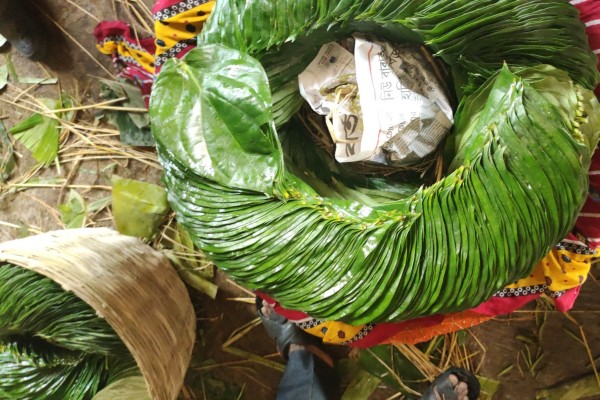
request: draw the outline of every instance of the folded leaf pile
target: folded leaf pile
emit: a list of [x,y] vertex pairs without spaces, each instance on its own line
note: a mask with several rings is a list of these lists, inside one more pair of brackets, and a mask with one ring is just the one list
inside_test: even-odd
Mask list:
[[97,316],[95,310],[72,293],[64,290],[59,285],[48,278],[26,269],[9,264],[2,264],[0,271],[0,399],[91,399],[96,392],[108,384],[125,376],[139,374],[135,361],[119,337],[104,319]]
[[[241,284],[268,293],[289,309],[300,309],[314,317],[356,323],[395,321],[470,308],[488,299],[494,292],[522,277],[570,230],[585,198],[590,157],[600,135],[599,104],[589,90],[599,81],[595,62],[575,9],[564,1],[438,1],[255,1],[225,0],[218,3],[199,40],[202,45],[181,60],[173,59],[164,65],[154,87],[150,113],[172,207],[197,243],[217,264]],[[375,180],[364,179],[361,188],[308,142],[306,128],[294,115],[301,104],[295,80],[322,44],[357,31],[374,33],[392,41],[425,43],[451,67],[460,103],[446,148],[447,175],[435,184],[410,191],[390,180],[374,186]]]
[[107,228],[83,228],[54,231],[0,243],[0,398],[9,400],[87,400],[111,383],[133,375],[145,381],[147,397],[156,400],[173,400],[178,396],[188,367],[195,336],[195,317],[187,290],[165,256],[136,238],[125,236]]

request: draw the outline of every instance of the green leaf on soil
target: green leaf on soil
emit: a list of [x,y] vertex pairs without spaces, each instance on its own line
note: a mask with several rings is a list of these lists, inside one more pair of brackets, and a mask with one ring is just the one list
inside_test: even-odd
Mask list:
[[[103,85],[103,96],[110,99],[126,97],[127,99],[119,104],[124,107],[139,108],[146,108],[144,101],[139,88],[133,85],[123,82],[107,80],[102,79],[101,82]],[[148,113],[132,112],[126,112],[137,127],[142,128],[149,127],[150,123],[150,119]]]
[[8,67],[5,65],[0,65],[0,90],[1,90],[7,85],[8,79]]
[[131,376],[119,380],[109,385],[96,394],[91,400],[150,400],[151,398],[148,392],[147,385],[143,377],[141,376]]
[[488,378],[481,376],[476,376],[480,383],[481,389],[480,400],[492,400],[495,394],[498,390],[500,386],[500,382],[496,380]]
[[[107,111],[107,114],[113,119],[119,130],[121,142],[126,145],[133,146],[154,146],[155,142],[150,130],[150,121],[148,113],[120,111]],[[146,107],[140,91],[137,87],[124,82],[107,80],[101,80],[103,97],[110,99],[123,98],[127,99],[119,104],[124,107],[142,108]]]
[[592,374],[578,380],[555,386],[551,388],[536,391],[536,400],[565,400],[590,398],[598,398],[592,396],[600,396],[600,386],[595,375]]
[[108,206],[111,201],[111,197],[105,197],[89,203],[75,190],[71,190],[66,203],[62,204],[58,207],[61,221],[64,225],[65,229],[80,228],[85,226],[86,219],[90,214],[98,211]]
[[110,196],[108,197],[100,198],[100,199],[93,201],[88,204],[87,208],[90,213],[98,211],[110,205],[111,201],[111,197]]
[[112,206],[113,214],[117,230],[122,234],[149,239],[155,234],[158,228],[165,218],[169,210],[165,188],[149,183],[127,179],[113,175],[111,181],[113,187],[112,196]]
[[342,396],[342,400],[359,400],[368,399],[371,394],[376,390],[381,381],[380,379],[363,370],[358,372],[358,373],[350,383],[350,384],[344,392]]
[[6,182],[15,166],[15,161],[13,153],[13,149],[12,144],[9,139],[8,134],[3,124],[0,120],[0,183]]
[[134,146],[151,147],[155,145],[154,137],[152,136],[150,128],[148,127],[141,128],[137,126],[131,116],[136,113],[130,113],[119,111],[114,113],[114,120],[120,133],[120,139],[122,144],[129,146]]
[[[27,148],[31,151],[34,158],[45,166],[49,166],[53,162],[57,155],[59,146],[59,120],[38,113],[36,113],[12,127],[9,132]],[[60,101],[49,99],[38,99],[43,103],[51,110],[60,108],[62,105]]]
[[88,208],[86,202],[80,194],[76,190],[71,190],[67,202],[64,204],[59,205],[58,209],[60,214],[60,218],[66,229],[81,228],[85,226],[85,222],[88,211]]

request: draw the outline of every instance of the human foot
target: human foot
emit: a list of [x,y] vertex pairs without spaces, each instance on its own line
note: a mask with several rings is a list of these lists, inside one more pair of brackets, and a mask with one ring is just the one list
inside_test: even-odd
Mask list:
[[421,400],[474,400],[478,398],[480,389],[479,383],[473,374],[461,368],[451,368],[434,380],[432,384]]
[[304,350],[312,353],[331,367],[333,367],[333,361],[330,356],[326,353],[318,346],[319,342],[316,338],[308,334],[282,316],[276,313],[270,305],[265,301],[257,297],[256,305],[259,316],[268,334],[276,340],[278,352],[287,360],[289,353]]

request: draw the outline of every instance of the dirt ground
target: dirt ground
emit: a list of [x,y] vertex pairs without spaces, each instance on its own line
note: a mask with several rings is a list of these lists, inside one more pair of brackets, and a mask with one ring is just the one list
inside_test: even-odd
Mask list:
[[[499,380],[501,385],[494,399],[535,399],[535,390],[578,379],[594,373],[591,362],[600,369],[600,282],[600,272],[597,263],[573,309],[567,316],[553,310],[531,307],[473,328],[468,337],[478,375]],[[9,48],[3,46],[0,56],[0,65],[6,62],[4,56],[11,54],[14,65],[20,76],[39,77],[49,75],[58,78],[59,84],[40,86],[10,83],[0,94],[0,117],[7,129],[31,114],[27,109],[9,104],[26,92],[37,97],[54,97],[61,90],[75,96],[82,105],[97,103],[99,90],[98,77],[111,78],[112,66],[109,58],[97,52],[92,31],[98,20],[121,18],[129,19],[122,2],[113,0],[70,1],[38,0],[41,18],[50,39],[50,57],[42,63],[31,62]],[[160,168],[154,163],[143,163],[128,159],[70,161],[39,171],[37,177],[67,177],[67,181],[57,185],[18,185],[19,179],[34,167],[35,163],[28,151],[17,144],[18,159],[16,168],[7,184],[0,186],[0,241],[6,241],[28,234],[62,228],[56,209],[64,201],[69,189],[78,190],[88,201],[110,195],[110,188],[102,172],[107,163],[116,163],[114,174],[155,183],[160,183]],[[252,305],[231,298],[251,299],[250,295],[235,286],[221,273],[218,278],[220,290],[216,301],[191,291],[199,316],[199,340],[187,383],[189,388],[229,382],[243,390],[243,399],[273,399],[281,373],[222,350],[221,346],[235,330],[255,318]],[[235,343],[235,347],[283,363],[275,353],[273,343],[259,325]],[[109,217],[93,221],[94,226],[111,225]],[[83,110],[79,117],[93,120],[94,110]],[[338,348],[334,351],[339,359],[347,354],[347,349]],[[393,393],[382,389],[376,397],[385,398]],[[201,398],[190,391],[182,393],[184,398]],[[152,149],[137,149],[143,153],[152,153]],[[542,318],[546,321],[540,334]],[[565,400],[574,400],[578,397],[569,397]],[[153,1],[145,0],[150,7]]]

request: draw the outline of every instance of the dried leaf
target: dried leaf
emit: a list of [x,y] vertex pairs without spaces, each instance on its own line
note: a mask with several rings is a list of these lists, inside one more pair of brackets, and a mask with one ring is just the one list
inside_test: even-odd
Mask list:
[[[117,81],[105,80],[101,80],[101,82],[104,86],[103,96],[109,98],[119,98],[124,97],[128,98],[121,103],[122,107],[141,108],[146,108],[146,106],[139,88],[133,85],[126,83]],[[138,128],[145,128],[150,126],[150,119],[148,113],[125,112],[131,119]]]
[[91,400],[151,400],[145,380],[142,376],[133,376],[121,379],[109,385],[95,395]]
[[150,128],[146,127],[141,128],[137,126],[131,116],[136,113],[130,113],[119,111],[114,113],[114,119],[120,133],[120,139],[122,144],[129,146],[134,146],[151,147],[155,145],[154,137],[152,136]]
[[0,90],[1,90],[7,85],[8,79],[8,67],[5,65],[0,65]]
[[600,386],[595,375],[591,374],[579,380],[555,386],[549,389],[544,389],[536,391],[536,400],[566,400],[577,399],[592,398],[592,396],[600,396]]
[[185,283],[189,286],[207,295],[213,299],[215,299],[217,294],[218,289],[217,285],[205,279],[189,270],[184,268],[181,268],[177,270],[180,276]]
[[[113,119],[120,132],[120,139],[123,144],[131,146],[142,146],[147,147],[154,146],[155,142],[150,130],[150,121],[148,113],[131,112],[123,111],[107,111],[106,114]],[[120,105],[124,107],[141,108],[147,108],[140,91],[137,87],[123,82],[107,80],[101,80],[103,92],[103,96],[110,99],[123,98],[127,98]]]

